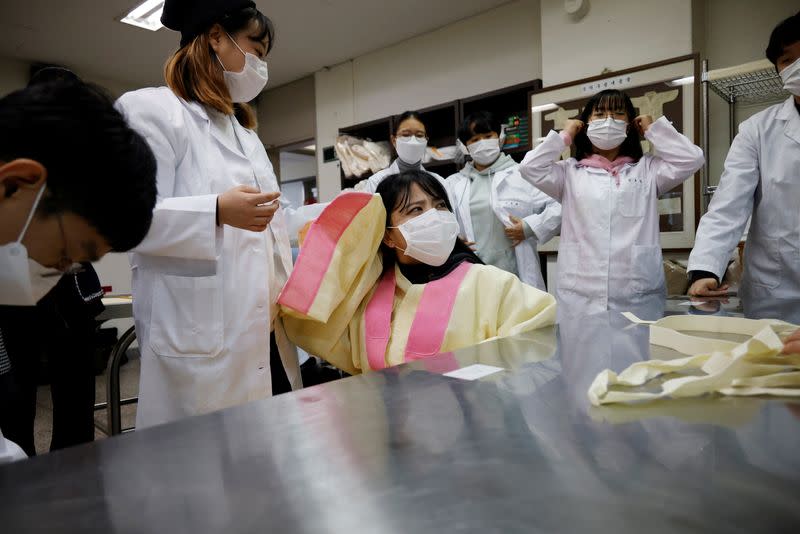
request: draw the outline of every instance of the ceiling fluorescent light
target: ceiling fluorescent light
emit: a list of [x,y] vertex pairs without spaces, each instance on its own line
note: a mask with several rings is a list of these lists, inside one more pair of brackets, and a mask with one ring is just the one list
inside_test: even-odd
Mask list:
[[304,149],[305,150],[312,151],[316,151],[316,145],[314,144],[310,144],[312,145],[305,146]]
[[121,22],[142,28],[152,31],[156,31],[163,27],[160,21],[164,5],[164,0],[145,0],[124,17]]
[[682,78],[678,79],[667,82],[667,85],[673,87],[678,86],[689,85],[694,83],[694,76],[689,76]]

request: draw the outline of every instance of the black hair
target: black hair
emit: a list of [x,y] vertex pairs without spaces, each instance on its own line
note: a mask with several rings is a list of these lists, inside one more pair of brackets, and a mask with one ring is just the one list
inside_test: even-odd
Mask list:
[[412,119],[417,120],[425,126],[425,125],[418,112],[414,111],[406,111],[398,117],[394,129],[394,135],[397,135],[401,124],[407,120]]
[[575,137],[574,141],[576,148],[576,159],[579,161],[594,154],[593,146],[586,133],[591,115],[595,110],[608,111],[624,110],[628,116],[629,127],[627,137],[620,146],[619,156],[628,156],[636,161],[640,160],[643,155],[639,133],[633,122],[637,115],[636,110],[629,96],[624,92],[613,89],[609,89],[600,92],[590,98],[578,118],[586,125]]
[[42,83],[46,83],[58,81],[71,82],[81,82],[80,78],[73,72],[67,68],[55,66],[46,66],[36,71],[31,77],[28,83],[28,87]]
[[784,49],[800,40],[800,11],[794,15],[787,18],[778,24],[772,32],[765,53],[767,58],[773,65],[777,65],[778,58],[784,53]]
[[275,31],[273,22],[256,8],[252,7],[247,7],[238,11],[226,15],[219,23],[230,35],[246,29],[251,25],[254,20],[257,24],[259,33],[252,38],[262,42],[266,38],[268,41],[266,53],[268,54],[274,47]]
[[376,191],[382,198],[386,212],[386,226],[390,226],[391,213],[395,210],[405,208],[410,201],[411,185],[415,183],[427,194],[436,200],[441,200],[445,202],[449,211],[453,211],[447,193],[439,180],[429,173],[421,170],[408,170],[395,175],[387,176],[379,185]]
[[465,144],[474,136],[480,134],[496,133],[500,135],[502,128],[500,121],[490,112],[486,111],[480,111],[469,114],[463,121],[458,131],[458,137],[461,142]]
[[[387,176],[378,186],[375,192],[381,196],[386,213],[385,227],[391,226],[391,214],[396,209],[405,207],[409,202],[412,184],[416,184],[427,194],[435,200],[444,201],[448,210],[453,211],[448,195],[444,187],[436,177],[425,171],[416,169],[404,171],[398,174]],[[472,257],[472,262],[478,264],[484,264],[462,240],[458,237],[453,252],[464,253]],[[382,243],[381,248],[383,255],[384,270],[395,265],[396,257],[396,252]]]
[[146,141],[129,127],[121,114],[114,108],[112,100],[100,88],[80,82],[57,80],[52,82],[38,83],[0,98],[0,161],[7,162],[21,158],[37,161],[46,169],[46,192],[40,204],[39,213],[46,216],[58,213],[71,212],[87,220],[109,243],[115,251],[126,251],[139,244],[150,228],[156,197],[156,161]]

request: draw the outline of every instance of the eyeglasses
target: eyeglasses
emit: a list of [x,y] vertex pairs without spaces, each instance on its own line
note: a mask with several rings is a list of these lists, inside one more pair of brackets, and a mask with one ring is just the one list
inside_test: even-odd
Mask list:
[[[58,263],[59,266],[59,274],[76,274],[84,270],[81,264],[75,262],[68,256],[68,244],[61,214],[59,213],[57,216],[59,227],[61,233],[63,246],[61,253],[61,257]],[[63,264],[67,266],[64,268],[60,268]]]

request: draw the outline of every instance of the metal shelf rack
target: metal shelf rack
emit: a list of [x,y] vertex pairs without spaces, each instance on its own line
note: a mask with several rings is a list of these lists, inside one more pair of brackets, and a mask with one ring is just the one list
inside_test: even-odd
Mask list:
[[[736,134],[737,126],[735,117],[737,104],[758,104],[778,102],[788,97],[788,93],[783,88],[783,84],[781,79],[772,63],[765,59],[731,67],[708,71],[708,60],[702,61],[702,75],[704,126],[703,140],[707,156],[709,153],[709,94],[713,91],[729,104],[729,139],[731,143]],[[706,201],[704,209],[717,187],[709,185],[709,162],[707,157],[703,177],[703,195]]]

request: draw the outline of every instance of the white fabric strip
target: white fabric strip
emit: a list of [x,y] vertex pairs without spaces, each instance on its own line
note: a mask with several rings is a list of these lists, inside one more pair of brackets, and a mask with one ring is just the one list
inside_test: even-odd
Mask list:
[[[778,396],[800,396],[800,355],[782,355],[784,337],[798,328],[793,325],[777,320],[752,320],[739,318],[712,316],[670,316],[654,323],[642,321],[632,314],[626,313],[628,319],[638,324],[650,324],[650,343],[666,347],[691,356],[674,360],[653,360],[635,363],[618,375],[610,370],[603,371],[595,379],[588,392],[589,400],[596,405],[666,398],[693,397],[716,392],[724,395],[741,396],[765,395]],[[612,386],[639,387],[660,376],[682,371],[703,371],[701,376],[679,376],[665,380],[659,392],[611,390]],[[747,342],[737,343],[682,334],[677,330],[684,330],[724,334],[741,334],[751,336]]]

